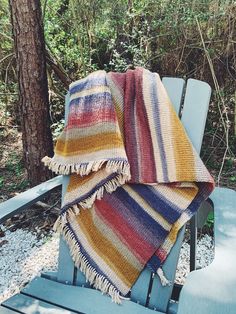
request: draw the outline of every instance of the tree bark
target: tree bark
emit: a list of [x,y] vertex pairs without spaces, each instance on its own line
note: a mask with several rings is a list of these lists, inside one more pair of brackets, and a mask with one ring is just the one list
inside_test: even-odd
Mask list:
[[35,185],[51,177],[51,172],[47,170],[42,163],[41,160],[45,155],[52,156],[53,152],[53,145],[50,127],[48,88],[46,69],[45,47],[40,0],[9,0],[15,49],[17,64],[19,91],[19,102],[21,115],[22,135],[24,158],[29,180],[31,185]]

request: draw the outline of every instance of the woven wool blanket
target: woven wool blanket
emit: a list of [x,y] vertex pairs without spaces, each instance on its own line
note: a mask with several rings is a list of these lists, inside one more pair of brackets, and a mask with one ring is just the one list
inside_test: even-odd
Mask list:
[[85,274],[86,278],[94,287],[111,296],[115,302],[119,303],[122,297],[126,296],[137,279],[143,268],[147,266],[154,272],[160,274],[159,270],[174,244],[179,230],[195,213],[203,200],[207,198],[214,186],[213,180],[190,142],[182,125],[174,110],[158,74],[141,68],[137,68],[123,73],[98,71],[81,80],[71,83],[69,91],[70,97],[68,121],[57,141],[53,158],[45,157],[43,161],[54,172],[70,176],[60,215],[54,227],[60,231],[68,243],[75,265]]

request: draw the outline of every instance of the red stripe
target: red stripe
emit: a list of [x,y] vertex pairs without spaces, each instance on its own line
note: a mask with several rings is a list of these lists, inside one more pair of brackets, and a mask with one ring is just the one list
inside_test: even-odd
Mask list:
[[100,122],[106,123],[107,122],[117,122],[116,116],[114,111],[109,109],[105,109],[101,112],[94,111],[87,113],[83,113],[83,115],[79,115],[79,116],[74,114],[70,114],[68,118],[68,124],[66,128],[66,129],[70,129],[76,127],[83,127],[87,125],[89,125]]
[[127,156],[131,167],[131,183],[156,183],[156,174],[154,154],[150,130],[145,106],[144,102],[142,89],[143,83],[143,70],[139,68],[135,70],[130,70],[126,72],[126,81],[124,103],[125,139]]
[[155,254],[159,259],[161,262],[162,264],[163,262],[166,258],[167,257],[167,253],[164,249],[160,248],[158,248],[156,252],[155,253]]
[[125,145],[126,151],[128,159],[130,164],[131,176],[131,182],[139,182],[139,170],[140,168],[138,162],[138,145],[135,130],[135,109],[136,103],[135,105],[137,91],[135,89],[135,70],[128,70],[126,73],[126,82],[124,92],[124,123]]
[[146,264],[147,260],[152,256],[156,248],[152,246],[142,238],[140,236],[132,226],[116,211],[115,206],[114,208],[109,204],[108,204],[103,200],[95,200],[95,208],[98,214],[104,222],[110,226],[110,227],[117,235],[124,244],[128,246],[131,251],[138,259],[142,264]]
[[137,116],[136,119],[137,123],[136,128],[137,128],[139,144],[138,149],[139,159],[141,160],[140,171],[140,177],[142,181],[138,183],[144,182],[147,183],[152,183],[156,182],[156,170],[154,156],[153,148],[150,130],[145,106],[144,102],[142,89],[143,85],[143,70],[139,68],[136,69],[137,73],[137,80],[135,81],[136,87],[136,112]]

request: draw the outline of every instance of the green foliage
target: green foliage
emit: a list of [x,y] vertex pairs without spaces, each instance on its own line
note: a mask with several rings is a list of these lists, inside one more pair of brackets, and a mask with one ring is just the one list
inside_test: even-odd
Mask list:
[[14,153],[12,153],[9,157],[6,163],[6,169],[14,174],[14,175],[19,176],[22,174],[23,170],[23,165],[21,160],[19,160],[19,156],[18,156]]
[[2,176],[0,176],[0,189],[3,187],[4,183],[4,177]]
[[214,224],[214,212],[212,211],[210,212],[209,212],[205,225],[209,227],[210,228],[212,228]]

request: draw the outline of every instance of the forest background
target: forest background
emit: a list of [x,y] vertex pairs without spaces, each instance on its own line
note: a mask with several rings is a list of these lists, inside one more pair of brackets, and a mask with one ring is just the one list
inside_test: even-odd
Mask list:
[[[142,66],[165,76],[199,79],[208,82],[213,89],[201,156],[215,178],[220,185],[236,188],[236,131],[235,116],[236,96],[235,92],[236,72],[236,2],[223,0],[203,0],[199,1],[181,0],[119,0],[41,0],[41,7],[46,49],[47,75],[49,98],[49,121],[54,141],[59,134],[64,124],[64,99],[69,83],[85,76],[96,69],[123,71],[136,66]],[[4,201],[18,192],[27,189],[30,184],[27,174],[21,140],[22,132],[21,122],[24,118],[19,98],[17,68],[9,6],[8,0],[0,0],[0,191],[0,201]]]

